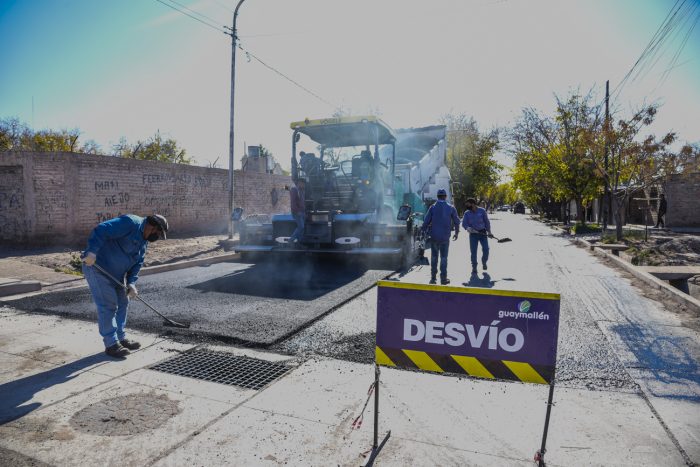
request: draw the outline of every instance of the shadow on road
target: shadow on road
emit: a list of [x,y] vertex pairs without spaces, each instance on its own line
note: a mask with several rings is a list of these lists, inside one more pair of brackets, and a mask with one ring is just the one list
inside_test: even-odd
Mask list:
[[686,400],[694,402],[700,402],[700,367],[691,350],[692,344],[690,337],[663,335],[655,333],[653,329],[633,324],[620,324],[611,326],[611,330],[618,334],[639,362],[642,369],[650,371],[656,381],[649,381],[648,385],[653,395],[657,397]]
[[307,258],[293,258],[289,257],[259,262],[248,268],[206,281],[189,286],[189,288],[205,292],[213,292],[244,295],[258,297],[307,301],[314,300],[359,278],[368,270],[367,265],[357,262],[348,262]]
[[0,385],[0,425],[14,421],[41,407],[41,402],[34,402],[24,405],[33,398],[35,394],[47,389],[67,382],[78,376],[80,371],[86,368],[111,359],[101,352],[46,371]]
[[480,278],[478,274],[476,273],[471,274],[469,281],[463,284],[464,286],[471,287],[489,288],[493,288],[496,282],[496,281],[491,280],[491,277],[488,273],[484,272],[482,277]]

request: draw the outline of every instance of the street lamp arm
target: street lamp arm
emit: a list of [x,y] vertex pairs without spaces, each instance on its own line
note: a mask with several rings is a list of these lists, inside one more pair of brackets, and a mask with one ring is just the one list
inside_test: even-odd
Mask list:
[[237,39],[236,34],[236,22],[238,14],[239,8],[241,7],[245,0],[239,0],[236,7],[235,7],[233,15],[233,27],[234,41]]

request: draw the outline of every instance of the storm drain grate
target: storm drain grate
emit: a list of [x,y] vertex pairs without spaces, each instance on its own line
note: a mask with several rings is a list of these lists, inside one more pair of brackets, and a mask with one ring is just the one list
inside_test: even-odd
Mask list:
[[151,369],[167,373],[251,389],[258,390],[287,373],[292,368],[283,364],[247,357],[233,355],[228,353],[203,350],[198,350],[185,353],[151,366]]

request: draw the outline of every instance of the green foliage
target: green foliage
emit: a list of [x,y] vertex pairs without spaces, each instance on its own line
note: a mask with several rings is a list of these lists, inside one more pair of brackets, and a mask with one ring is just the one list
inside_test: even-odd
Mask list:
[[71,253],[71,259],[69,260],[69,264],[73,270],[78,271],[82,271],[82,266],[83,262],[81,258],[80,253]]
[[602,123],[598,107],[591,105],[591,96],[580,96],[574,92],[565,101],[556,96],[557,105],[553,119],[541,114],[536,109],[525,109],[511,132],[513,147],[512,152],[516,160],[513,176],[513,185],[523,193],[523,197],[527,203],[537,207],[544,199],[566,200],[575,200],[580,223],[584,223],[583,206],[599,195],[602,191],[604,180],[597,163],[602,154],[601,145]]
[[272,157],[273,155],[268,149],[261,144],[259,145],[260,151],[260,156],[267,157]]
[[602,229],[601,226],[597,224],[590,224],[578,223],[571,227],[571,232],[575,234],[601,233]]
[[496,129],[485,133],[479,131],[478,125],[474,119],[463,114],[447,114],[441,120],[447,127],[447,163],[454,184],[453,189],[455,204],[460,212],[464,207],[467,198],[473,197],[482,200],[487,200],[489,194],[498,184],[503,167],[495,161],[495,153],[500,147],[499,133]]
[[191,164],[194,160],[187,156],[185,149],[179,147],[177,141],[171,138],[165,139],[161,136],[158,130],[155,135],[144,141],[138,141],[134,144],[129,144],[124,137],[117,144],[113,146],[113,155],[119,157],[164,162],[187,164]]
[[636,247],[632,247],[628,252],[632,254],[631,260],[631,264],[639,266],[652,266],[660,264],[654,251],[650,249]]
[[81,145],[79,139],[81,132],[77,129],[51,130],[47,129],[36,131],[32,129],[25,123],[16,118],[0,119],[0,151],[12,150],[19,151],[54,152],[69,152],[80,153],[101,154],[101,148],[92,139]]
[[82,261],[79,253],[71,253],[71,257],[69,261],[69,267],[58,267],[54,268],[54,271],[78,276],[83,276],[82,269]]
[[512,205],[519,200],[519,194],[511,182],[506,182],[491,187],[487,187],[485,194],[486,201],[489,206],[500,206],[506,204]]

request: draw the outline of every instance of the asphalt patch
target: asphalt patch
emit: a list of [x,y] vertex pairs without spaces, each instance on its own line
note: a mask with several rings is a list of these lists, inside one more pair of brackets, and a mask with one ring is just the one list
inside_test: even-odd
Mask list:
[[[226,343],[267,347],[292,335],[343,303],[363,292],[394,271],[386,269],[372,269],[363,262],[286,256],[280,259],[249,264],[237,262],[222,263],[167,272],[143,277],[137,283],[141,296],[162,313],[175,321],[187,321],[192,323],[190,329],[173,331],[185,336],[199,337],[212,336],[223,338]],[[82,288],[39,295],[9,302],[9,306],[26,311],[53,314],[92,321],[96,321],[96,310],[88,288]],[[163,320],[136,300],[130,306],[127,327],[152,332],[168,332],[162,325]]]

